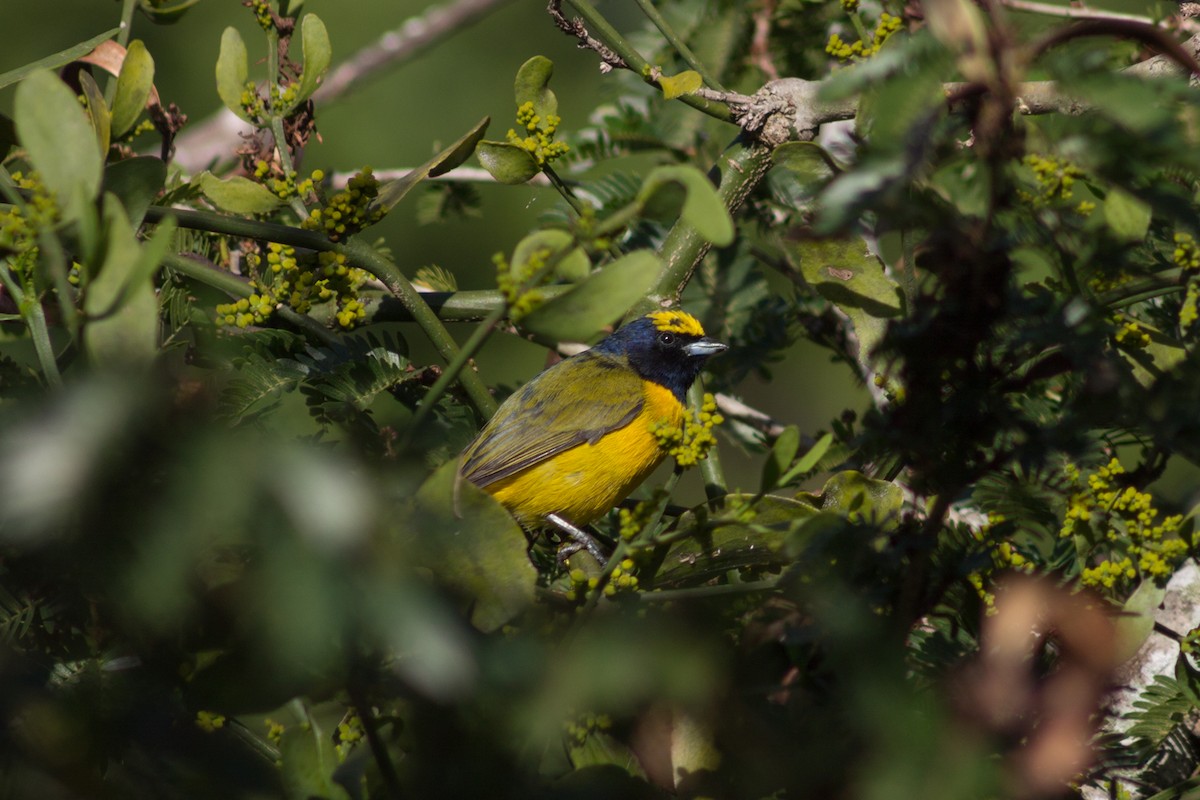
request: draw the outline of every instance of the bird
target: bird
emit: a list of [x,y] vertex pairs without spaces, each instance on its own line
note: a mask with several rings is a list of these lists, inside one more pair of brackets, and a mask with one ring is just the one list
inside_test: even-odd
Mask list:
[[507,398],[460,457],[459,476],[493,495],[527,531],[555,527],[566,532],[603,560],[591,539],[580,529],[600,518],[633,491],[663,460],[665,453],[653,429],[662,422],[677,426],[684,420],[685,395],[710,357],[726,350],[728,346],[707,336],[700,322],[686,311],[658,310],[629,322],[589,349],[549,367]]

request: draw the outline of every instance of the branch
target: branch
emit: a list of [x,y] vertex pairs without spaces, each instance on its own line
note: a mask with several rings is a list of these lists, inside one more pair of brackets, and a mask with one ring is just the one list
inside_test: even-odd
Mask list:
[[[1167,20],[1157,21],[1150,17],[1089,8],[1078,6],[1063,6],[1026,0],[999,0],[1000,4],[1013,10],[1072,19],[1116,20],[1156,25],[1166,28],[1170,26]],[[1194,32],[1200,27],[1195,21],[1184,19],[1179,21],[1179,29]]]

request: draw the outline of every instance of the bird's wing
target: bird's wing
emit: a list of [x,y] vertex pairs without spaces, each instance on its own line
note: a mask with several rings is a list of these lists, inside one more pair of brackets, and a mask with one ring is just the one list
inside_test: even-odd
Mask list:
[[605,434],[628,425],[642,409],[644,398],[642,379],[622,361],[588,351],[537,376],[507,400],[464,453],[461,470],[464,477],[481,487],[510,476],[584,442],[594,443]]

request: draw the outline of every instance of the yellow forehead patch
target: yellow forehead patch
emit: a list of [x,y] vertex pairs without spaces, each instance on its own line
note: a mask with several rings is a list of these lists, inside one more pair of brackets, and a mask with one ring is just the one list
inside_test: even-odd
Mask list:
[[656,329],[660,331],[692,336],[703,337],[705,333],[700,323],[696,318],[685,312],[677,310],[654,312],[647,315],[653,322]]

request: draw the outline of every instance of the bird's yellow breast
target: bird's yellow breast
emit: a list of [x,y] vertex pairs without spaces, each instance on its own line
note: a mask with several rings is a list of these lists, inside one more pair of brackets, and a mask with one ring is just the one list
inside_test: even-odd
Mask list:
[[593,444],[585,442],[555,455],[516,474],[490,484],[485,488],[521,522],[528,525],[540,523],[548,514],[558,514],[577,525],[587,525],[604,514],[632,492],[663,461],[664,453],[652,431],[656,424],[665,420],[674,425],[681,424],[684,408],[671,391],[655,383],[644,382],[644,406],[628,425],[606,434]]

